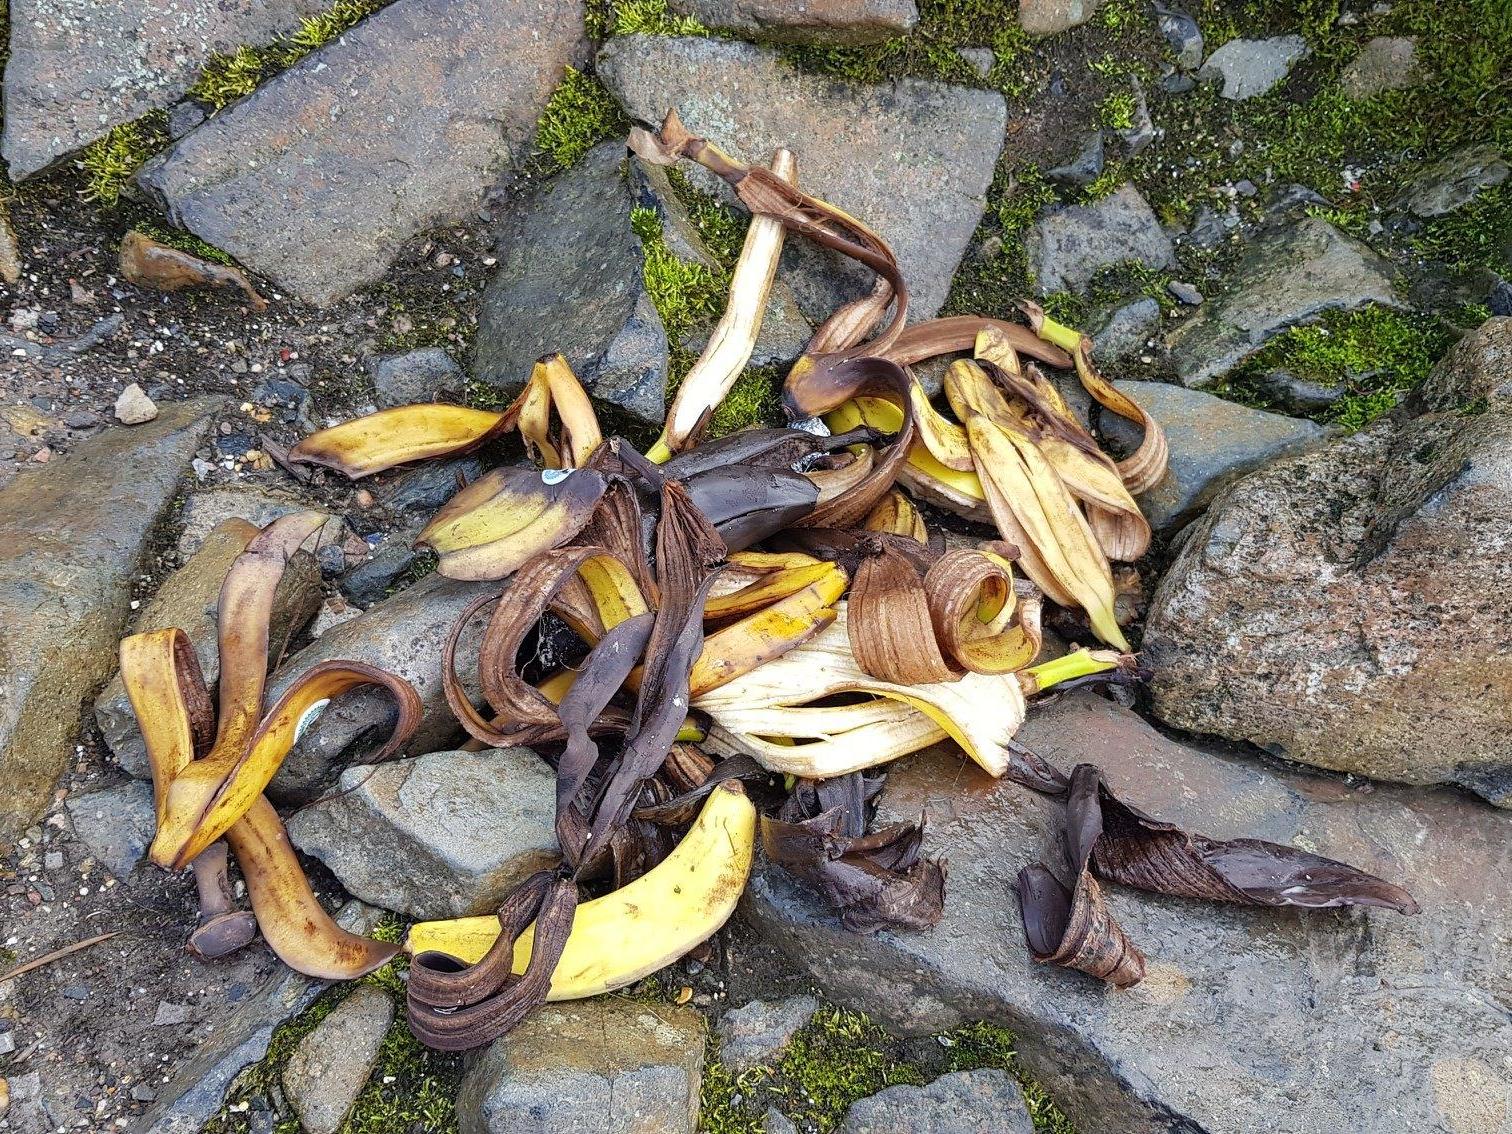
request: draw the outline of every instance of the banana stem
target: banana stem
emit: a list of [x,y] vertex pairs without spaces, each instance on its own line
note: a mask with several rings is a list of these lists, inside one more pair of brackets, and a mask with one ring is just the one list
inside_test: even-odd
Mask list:
[[657,464],[664,464],[672,458],[673,454],[666,441],[665,429],[663,433],[645,455],[648,461]]
[[1120,656],[1109,651],[1093,651],[1083,648],[1066,655],[1028,668],[1019,672],[1020,681],[1025,693],[1030,695],[1044,691],[1061,682],[1118,668]]

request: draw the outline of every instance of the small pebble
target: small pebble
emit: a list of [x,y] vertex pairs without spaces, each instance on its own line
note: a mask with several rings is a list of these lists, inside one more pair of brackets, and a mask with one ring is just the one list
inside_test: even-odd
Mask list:
[[1167,291],[1176,299],[1183,304],[1191,306],[1200,305],[1204,300],[1202,293],[1191,284],[1181,281],[1172,281],[1167,284]]
[[89,995],[89,990],[86,984],[80,982],[65,986],[61,991],[61,995],[69,999],[77,1001],[84,1001],[88,999]]
[[51,851],[44,854],[44,866],[47,871],[55,871],[61,869],[64,865],[64,854],[60,851]]

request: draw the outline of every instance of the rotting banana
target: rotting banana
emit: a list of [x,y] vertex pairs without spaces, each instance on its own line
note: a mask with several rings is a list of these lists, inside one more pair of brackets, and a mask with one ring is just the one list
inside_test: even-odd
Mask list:
[[[750,875],[757,821],[756,811],[738,781],[726,781],[712,791],[693,826],[669,856],[649,872],[618,890],[578,906],[570,937],[551,978],[550,1001],[579,999],[622,988],[668,965],[717,932],[730,917]],[[482,959],[499,935],[499,922],[494,916],[482,916],[418,923],[410,928],[406,946],[411,955],[438,951],[470,964]],[[515,946],[513,970],[523,973],[533,948],[533,927],[525,931]]]

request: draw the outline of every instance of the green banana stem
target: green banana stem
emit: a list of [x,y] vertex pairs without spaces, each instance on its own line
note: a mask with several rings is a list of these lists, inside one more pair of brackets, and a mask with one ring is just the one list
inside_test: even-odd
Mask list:
[[1018,673],[1026,695],[1042,692],[1064,681],[1119,668],[1126,656],[1109,651],[1080,648],[1064,656],[1029,667]]

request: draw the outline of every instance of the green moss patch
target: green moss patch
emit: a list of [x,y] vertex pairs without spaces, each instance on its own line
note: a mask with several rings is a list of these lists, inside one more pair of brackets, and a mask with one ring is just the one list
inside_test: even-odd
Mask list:
[[643,34],[672,35],[707,35],[707,30],[697,19],[672,13],[664,0],[590,0],[586,17],[587,30],[596,40],[620,35]]
[[611,95],[595,76],[569,66],[550,97],[538,123],[536,143],[537,149],[557,170],[570,167],[599,142],[626,133],[630,124]]
[[109,207],[116,206],[128,182],[148,159],[169,143],[165,113],[155,111],[133,121],[118,126],[84,148],[77,164],[84,180],[79,194],[85,200]]

